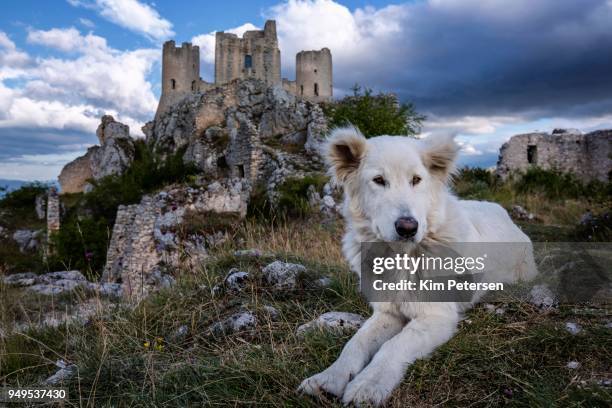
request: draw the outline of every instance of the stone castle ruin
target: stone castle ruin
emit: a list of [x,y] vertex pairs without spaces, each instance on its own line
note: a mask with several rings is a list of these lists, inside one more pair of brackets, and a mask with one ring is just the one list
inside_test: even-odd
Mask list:
[[501,147],[497,165],[496,174],[503,179],[507,179],[513,172],[524,172],[533,166],[548,170],[556,170],[567,173],[572,173],[585,183],[594,180],[605,182],[612,180],[612,130],[602,130],[584,134],[577,130],[555,129],[552,133],[538,132],[518,135],[514,136]]
[[329,101],[333,97],[332,63],[331,51],[327,48],[316,51],[301,51],[296,56],[296,81],[281,78],[281,55],[278,43],[275,20],[268,20],[265,24],[264,30],[254,30],[245,32],[242,38],[233,33],[217,32],[215,48],[215,79],[213,84],[200,79],[200,62],[199,47],[187,42],[176,48],[175,41],[167,41],[163,46],[162,69],[162,90],[156,116],[166,112],[170,108],[188,95],[205,92],[217,86],[223,85],[237,79],[257,79],[262,81],[268,86],[280,86],[295,96],[314,102]]

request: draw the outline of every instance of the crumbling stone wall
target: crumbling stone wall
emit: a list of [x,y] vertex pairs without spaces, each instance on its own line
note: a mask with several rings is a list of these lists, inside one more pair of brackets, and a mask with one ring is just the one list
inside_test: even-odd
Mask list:
[[60,203],[56,187],[51,187],[49,190],[47,200],[47,230],[49,235],[54,232],[59,231],[60,227]]
[[138,302],[153,290],[170,285],[173,281],[172,272],[183,266],[183,260],[193,265],[207,255],[206,246],[215,237],[201,236],[196,233],[185,236],[178,233],[184,226],[186,213],[199,214],[207,218],[213,214],[229,214],[239,219],[246,215],[250,185],[241,180],[234,179],[221,182],[215,182],[201,188],[181,187],[173,187],[153,195],[144,196],[139,204],[119,206],[107,255],[107,260],[102,277],[102,282],[121,283],[123,296],[132,301]]
[[574,174],[583,181],[587,182],[592,180],[609,181],[612,173],[612,130],[604,130],[583,134],[576,130],[555,129],[551,134],[542,132],[525,134],[514,136],[501,147],[496,172],[499,177],[505,179],[514,172],[524,172],[531,167],[538,167],[549,170],[556,170]]

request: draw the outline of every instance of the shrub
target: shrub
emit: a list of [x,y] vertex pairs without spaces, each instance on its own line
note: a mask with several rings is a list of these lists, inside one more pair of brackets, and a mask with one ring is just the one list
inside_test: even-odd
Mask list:
[[41,222],[37,218],[35,211],[35,201],[37,196],[46,193],[49,187],[48,185],[37,182],[27,184],[16,190],[7,193],[0,201],[0,213],[4,213],[2,220],[2,225],[11,229],[34,227],[41,227]]
[[544,193],[548,198],[555,199],[574,198],[587,197],[593,199],[603,198],[612,196],[612,183],[604,183],[596,180],[585,184],[578,179],[573,174],[560,172],[555,170],[546,170],[539,168],[531,168],[515,182],[515,189],[520,193]]
[[574,237],[580,241],[601,242],[608,242],[612,241],[612,212],[605,212],[598,215],[592,215],[590,214],[574,229]]
[[460,196],[465,198],[480,199],[486,198],[490,190],[496,187],[496,180],[494,175],[488,170],[481,168],[473,168],[465,167],[460,169],[453,178],[453,190]]
[[324,105],[324,110],[332,126],[339,126],[354,125],[367,137],[386,134],[391,135],[413,135],[418,134],[425,117],[417,113],[413,104],[398,104],[395,95],[381,93],[374,95],[372,90],[367,88],[362,92],[361,87],[355,84],[352,96],[348,96],[336,102]]
[[101,271],[106,261],[106,255],[112,226],[103,218],[96,219],[89,217],[80,219],[75,215],[62,223],[60,230],[52,236],[51,241],[55,253],[48,261],[49,270],[68,269],[77,269],[87,274],[92,278],[98,278]]
[[319,192],[321,192],[324,184],[329,180],[324,175],[309,175],[301,178],[295,177],[286,179],[278,188],[279,197],[276,209],[281,216],[296,217],[304,217],[311,213],[311,208],[308,199],[308,191],[311,185]]

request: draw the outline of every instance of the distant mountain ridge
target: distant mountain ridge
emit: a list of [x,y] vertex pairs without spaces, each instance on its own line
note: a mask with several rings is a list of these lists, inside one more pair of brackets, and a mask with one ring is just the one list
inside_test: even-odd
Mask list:
[[57,181],[53,180],[53,181],[49,180],[45,181],[32,181],[18,180],[4,179],[0,179],[0,188],[6,188],[6,191],[0,191],[0,198],[2,198],[6,192],[14,191],[14,190],[18,189],[27,184],[30,184],[36,182],[43,183],[41,184],[55,185],[59,187]]

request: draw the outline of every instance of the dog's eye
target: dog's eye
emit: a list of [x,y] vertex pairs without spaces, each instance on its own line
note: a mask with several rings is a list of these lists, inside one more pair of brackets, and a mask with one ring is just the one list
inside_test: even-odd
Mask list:
[[414,186],[420,183],[422,179],[421,178],[420,176],[416,175],[414,175],[412,179],[411,184]]
[[385,179],[381,176],[376,176],[373,180],[376,184],[384,186],[386,184]]

